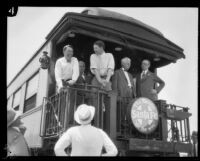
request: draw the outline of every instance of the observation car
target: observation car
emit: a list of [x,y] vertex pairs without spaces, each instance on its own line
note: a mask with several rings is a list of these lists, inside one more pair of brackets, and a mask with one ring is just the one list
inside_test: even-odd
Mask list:
[[[63,56],[62,50],[64,45],[69,44],[74,45],[74,55],[79,60],[83,60],[86,65],[86,72],[90,72],[90,62],[89,58],[93,51],[93,43],[97,40],[104,40],[106,47],[105,51],[113,54],[115,61],[115,69],[119,69],[121,58],[126,56],[130,58],[132,62],[129,72],[134,76],[141,71],[141,61],[145,58],[151,61],[150,71],[156,73],[157,69],[175,62],[184,57],[183,49],[164,37],[160,31],[133,18],[128,16],[98,8],[88,8],[80,13],[67,12],[50,32],[46,37],[46,41],[42,45],[8,85],[7,90],[8,107],[11,107],[22,112],[22,120],[27,129],[25,133],[25,137],[33,155],[54,155],[53,149],[56,141],[70,126],[76,125],[77,123],[69,124],[69,114],[68,109],[72,104],[75,111],[78,104],[77,99],[81,93],[85,93],[81,97],[81,103],[87,103],[89,94],[96,97],[97,103],[94,125],[103,129],[107,132],[116,145],[119,151],[119,156],[179,156],[179,153],[187,153],[190,155],[192,151],[192,146],[190,136],[189,118],[191,114],[188,107],[182,107],[169,103],[165,100],[152,101],[144,97],[132,99],[123,98],[119,99],[115,91],[111,91],[107,92],[97,88],[95,92],[90,88],[96,88],[88,84],[71,87],[67,87],[62,93],[56,94],[56,84],[54,72],[55,64],[58,58]],[[127,122],[122,129],[121,122],[121,109],[126,106],[128,108],[127,117]],[[74,102],[70,102],[70,97],[74,97]],[[65,152],[71,152],[69,147]],[[73,91],[74,95],[70,95],[70,91]]]

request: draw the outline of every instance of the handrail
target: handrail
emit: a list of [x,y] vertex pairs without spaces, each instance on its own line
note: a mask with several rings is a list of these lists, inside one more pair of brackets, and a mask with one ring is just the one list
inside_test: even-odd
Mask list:
[[[53,95],[48,98],[44,97],[43,106],[43,111],[42,115],[43,119],[43,125],[44,123],[43,130],[41,136],[41,137],[45,138],[49,138],[55,135],[56,135],[60,136],[62,132],[75,123],[73,119],[73,121],[70,119],[72,114],[76,109],[76,106],[82,102],[82,101],[85,102],[86,101],[82,99],[88,99],[88,97],[91,101],[95,96],[96,106],[96,111],[99,111],[100,113],[97,112],[97,118],[99,119],[94,122],[95,123],[99,126],[104,127],[103,122],[104,116],[103,112],[105,112],[104,97],[106,96],[107,98],[108,94],[109,93],[103,90],[91,90],[67,86],[59,93],[57,93]],[[84,94],[88,92],[89,96],[91,96],[91,97],[80,96],[80,92]],[[70,108],[71,112],[69,110]],[[95,86],[90,86],[93,87]],[[78,99],[79,96],[79,101]]]

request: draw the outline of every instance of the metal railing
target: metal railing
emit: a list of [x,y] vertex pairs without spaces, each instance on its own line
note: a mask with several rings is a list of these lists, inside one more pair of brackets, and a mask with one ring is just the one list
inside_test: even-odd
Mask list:
[[[169,128],[168,132],[170,137],[170,141],[175,142],[173,141],[182,142],[189,142],[190,144],[191,140],[190,132],[189,117],[192,115],[188,112],[190,108],[178,106],[173,104],[167,104],[166,109],[167,111],[166,115],[169,120],[168,122]],[[168,113],[172,112],[171,113],[171,114]]]
[[74,113],[78,105],[82,104],[84,103],[89,105],[93,105],[96,109],[94,119],[92,122],[95,126],[102,128],[104,128],[105,124],[104,113],[106,108],[105,107],[106,100],[108,97],[106,92],[102,90],[97,87],[89,85],[75,84],[77,85],[75,85],[71,87],[65,87],[63,91],[48,98],[45,97],[43,100],[42,117],[42,121],[40,129],[40,136],[43,137],[53,137],[61,135],[68,128],[77,124],[74,120]]
[[138,131],[134,126],[132,122],[130,114],[131,112],[131,105],[133,101],[133,98],[119,97],[118,96],[117,107],[117,138],[120,139],[124,138],[125,139],[132,138],[149,139],[155,139],[160,140],[162,139],[161,124],[161,118],[159,114],[159,122],[157,127],[153,133],[147,134],[143,134]]
[[[165,141],[164,137],[166,137],[166,141],[167,141],[167,137],[171,137],[169,141],[172,142],[174,141],[187,142],[191,143],[190,138],[190,134],[189,117],[188,108],[170,104],[166,104],[166,101],[162,100],[158,100],[154,102],[157,108],[159,115],[159,122],[157,128],[152,133],[148,134],[143,134],[138,131],[134,126],[130,117],[131,104],[133,100],[134,99],[128,98],[119,98],[118,96],[117,107],[117,138],[121,139],[122,138],[129,138],[152,139],[161,140]],[[166,113],[170,110],[168,109],[173,109],[175,113],[178,113],[172,118],[170,118]],[[166,126],[165,128],[164,124],[166,120]],[[184,114],[185,116],[182,115]]]

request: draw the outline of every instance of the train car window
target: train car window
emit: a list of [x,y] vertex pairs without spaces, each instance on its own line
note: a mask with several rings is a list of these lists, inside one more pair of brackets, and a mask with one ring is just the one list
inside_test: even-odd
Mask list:
[[14,110],[17,110],[15,111],[19,110],[20,101],[21,95],[21,88],[19,89],[14,93],[12,106]]
[[10,96],[7,100],[7,108],[8,110],[11,106],[12,97]]
[[36,106],[36,100],[38,85],[39,77],[39,73],[35,74],[27,83],[26,89],[26,93],[24,107],[24,112],[26,112],[32,109]]

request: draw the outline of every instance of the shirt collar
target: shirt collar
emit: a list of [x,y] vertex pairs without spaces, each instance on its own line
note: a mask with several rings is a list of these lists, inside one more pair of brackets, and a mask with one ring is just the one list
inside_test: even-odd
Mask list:
[[100,56],[106,54],[104,50],[101,54],[97,54],[95,55]]
[[127,71],[122,67],[121,69],[124,71]]
[[141,72],[147,74],[148,70],[143,70],[145,71]]
[[90,127],[91,125],[91,123],[87,124],[81,124],[82,128],[83,126],[86,127]]
[[68,61],[64,56],[64,58],[67,63],[71,63],[73,58],[72,56],[70,61]]

